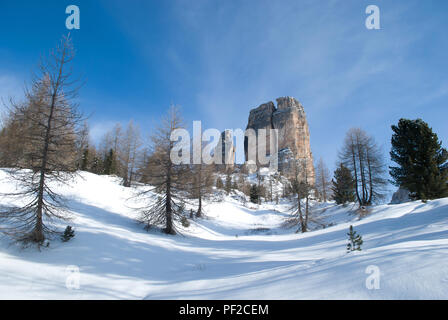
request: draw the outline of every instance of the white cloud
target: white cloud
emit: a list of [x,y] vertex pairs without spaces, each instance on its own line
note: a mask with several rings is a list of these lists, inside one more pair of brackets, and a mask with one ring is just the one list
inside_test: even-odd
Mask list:
[[103,120],[105,121],[100,121],[93,123],[90,128],[90,133],[89,131],[91,141],[96,144],[100,142],[100,141],[106,133],[112,129],[118,122],[119,121]]

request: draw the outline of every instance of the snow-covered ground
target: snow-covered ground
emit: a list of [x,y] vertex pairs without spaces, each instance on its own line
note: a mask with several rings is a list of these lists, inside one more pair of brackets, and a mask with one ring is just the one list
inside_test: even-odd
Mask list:
[[[23,249],[5,239],[0,239],[0,298],[7,299],[297,299],[448,299],[448,198],[425,203],[416,202],[394,205],[374,206],[370,215],[360,221],[350,208],[328,204],[318,206],[330,227],[302,234],[283,228],[282,224],[287,216],[288,204],[243,205],[231,197],[226,197],[224,202],[207,203],[206,208],[208,218],[196,221],[179,236],[169,236],[156,232],[147,232],[134,219],[138,216],[132,208],[139,205],[131,199],[133,189],[121,187],[116,178],[83,172],[70,186],[57,187],[67,197],[73,220],[61,225],[61,229],[67,224],[74,226],[77,236],[67,243],[56,240],[40,252],[35,249]],[[363,236],[363,251],[346,254],[347,232],[350,224]],[[10,190],[15,186],[7,177],[4,171],[0,171],[0,193]],[[377,280],[377,290],[370,285],[372,277]],[[8,205],[8,199],[1,199],[0,205]],[[79,268],[79,274],[70,272]]]

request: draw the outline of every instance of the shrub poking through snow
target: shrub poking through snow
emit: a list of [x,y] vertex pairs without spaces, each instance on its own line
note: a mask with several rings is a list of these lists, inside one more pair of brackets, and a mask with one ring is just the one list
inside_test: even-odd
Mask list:
[[67,226],[63,234],[62,233],[61,239],[63,242],[67,242],[68,241],[75,236],[75,232],[73,228],[71,226]]
[[361,246],[363,243],[362,237],[355,232],[352,225],[350,225],[349,231],[350,232],[346,234],[349,236],[349,242],[347,245],[347,252],[356,251],[361,251]]
[[181,218],[181,223],[183,227],[188,228],[190,226],[190,222],[188,221],[187,217],[183,216]]

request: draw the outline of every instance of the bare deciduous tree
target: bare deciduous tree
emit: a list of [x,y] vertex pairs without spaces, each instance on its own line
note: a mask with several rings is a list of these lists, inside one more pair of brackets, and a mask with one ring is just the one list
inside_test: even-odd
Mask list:
[[182,122],[179,111],[176,107],[172,106],[163,120],[161,125],[151,137],[152,147],[152,153],[149,158],[145,171],[145,175],[149,183],[152,187],[138,193],[137,197],[146,199],[148,205],[140,209],[141,214],[140,221],[146,224],[147,228],[154,226],[164,226],[164,232],[168,234],[176,234],[177,232],[174,221],[181,218],[183,213],[187,186],[186,184],[188,171],[185,165],[173,163],[170,156],[175,144],[171,139],[171,135],[175,129],[183,128]]
[[70,65],[74,56],[73,46],[69,36],[63,38],[60,45],[52,51],[49,57],[40,63],[40,76],[33,80],[31,89],[25,91],[26,98],[25,103],[19,104],[13,103],[11,110],[12,118],[19,124],[18,139],[23,147],[22,153],[11,172],[12,177],[20,183],[19,191],[7,195],[20,197],[20,201],[24,201],[25,205],[1,212],[0,216],[8,220],[9,228],[2,230],[21,241],[42,244],[45,239],[55,232],[51,227],[51,221],[56,218],[64,219],[68,218],[63,198],[52,189],[51,182],[68,183],[76,169],[76,137],[81,117],[73,100],[76,96],[77,90]]
[[384,178],[385,170],[382,153],[372,137],[368,136],[366,132],[359,128],[352,128],[347,133],[343,147],[339,155],[341,162],[351,171],[355,184],[355,191],[357,200],[360,206],[370,205],[375,201],[384,197],[384,189],[388,181]]
[[208,164],[196,164],[191,167],[191,192],[192,198],[198,200],[198,208],[196,212],[196,217],[199,218],[204,215],[203,202],[204,198],[210,194],[211,194],[214,182],[213,175],[213,171],[214,165],[212,164],[206,165]]
[[329,198],[331,194],[331,177],[330,172],[322,158],[320,158],[316,166],[316,173],[315,186],[318,196],[320,200],[326,202]]
[[131,120],[128,125],[127,129],[124,133],[120,142],[120,148],[119,157],[121,164],[121,174],[123,181],[123,186],[130,187],[136,174],[138,160],[141,153],[141,140],[139,128],[133,124],[133,121]]
[[89,128],[87,122],[88,121],[84,121],[76,140],[76,161],[77,169],[85,170],[86,165],[87,161],[88,151],[90,139],[89,136]]
[[310,221],[321,224],[318,216],[317,211],[311,210],[310,199],[314,188],[309,181],[311,180],[308,173],[308,164],[306,159],[296,160],[293,169],[293,174],[289,177],[289,181],[292,191],[294,194],[294,201],[291,208],[292,214],[292,218],[287,219],[287,224],[299,225],[299,231],[303,233],[308,231]]

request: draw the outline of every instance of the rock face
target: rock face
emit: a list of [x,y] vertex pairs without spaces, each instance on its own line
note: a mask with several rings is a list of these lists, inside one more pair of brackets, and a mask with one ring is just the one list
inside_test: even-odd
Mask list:
[[408,190],[404,188],[400,187],[399,188],[392,196],[392,198],[390,204],[398,204],[407,202],[411,201],[409,194],[410,194]]
[[[258,129],[278,129],[278,156],[279,170],[287,175],[292,173],[291,171],[295,166],[294,160],[306,167],[308,182],[314,184],[314,172],[313,159],[310,146],[310,138],[309,129],[304,109],[301,103],[292,97],[283,97],[276,99],[277,107],[271,102],[265,103],[256,108],[251,110],[248,121],[247,129],[253,129],[257,132]],[[271,156],[269,144],[269,130],[267,130],[266,141],[266,153]],[[246,161],[248,160],[247,143],[246,141],[245,148]]]
[[230,169],[234,167],[235,161],[235,147],[233,141],[233,136],[231,131],[230,130],[226,130],[221,133],[221,136],[220,140],[215,149],[215,153],[221,153],[222,157],[222,163],[225,168],[229,168]]

